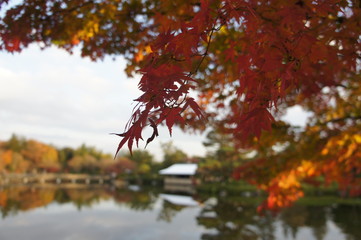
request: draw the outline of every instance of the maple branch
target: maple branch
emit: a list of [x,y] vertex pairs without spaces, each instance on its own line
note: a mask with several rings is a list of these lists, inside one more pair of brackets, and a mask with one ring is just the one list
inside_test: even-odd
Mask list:
[[[220,27],[218,28],[216,28],[213,26],[208,36],[209,36],[209,40],[208,38],[206,49],[204,53],[198,56],[202,56],[202,58],[195,69],[193,70],[195,71],[190,71],[187,77],[190,77],[198,71],[205,58],[208,54],[209,49],[213,33],[215,32],[213,31],[218,31]],[[187,99],[187,95],[186,93],[182,100],[178,104],[177,100],[168,100],[168,102],[165,102],[165,104],[168,108],[172,108],[181,106]],[[178,59],[173,56],[172,57],[171,59],[175,61],[183,61],[185,60]],[[187,84],[188,82],[188,80],[184,80],[183,85]]]
[[335,85],[336,87],[340,87],[346,89],[347,89],[349,88],[345,85],[340,83]]
[[213,34],[216,29],[214,28],[212,28],[211,33],[210,31],[209,38],[207,44],[206,50],[205,51],[202,55],[202,58],[193,72],[191,71],[188,75],[189,77],[194,74],[198,71],[205,58],[208,54],[209,49],[210,45],[210,44],[212,37]]
[[[175,56],[172,55],[171,58],[171,60],[173,60],[177,62],[183,62],[187,60],[184,58],[180,59],[175,57]],[[205,55],[203,54],[195,53],[191,55],[189,56],[191,57],[202,57]]]

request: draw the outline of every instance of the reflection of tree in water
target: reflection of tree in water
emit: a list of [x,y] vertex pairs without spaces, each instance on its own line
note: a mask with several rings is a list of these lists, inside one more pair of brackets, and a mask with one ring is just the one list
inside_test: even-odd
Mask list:
[[176,205],[164,200],[163,203],[162,208],[156,220],[163,221],[170,223],[177,213],[181,211],[181,210],[185,208],[185,206]]
[[[84,188],[86,189],[67,189],[62,191],[67,195],[67,198],[76,206],[78,210],[80,210],[84,207],[90,207],[95,204],[99,203],[101,200],[105,200],[110,198],[111,197],[108,192],[107,192],[103,189],[99,188],[95,189],[90,189]],[[57,198],[56,200],[58,202],[59,202]]]
[[306,219],[306,226],[310,227],[311,228],[316,240],[322,240],[326,234],[327,232],[327,222],[330,218],[328,213],[329,207],[315,206],[307,206],[308,216]]
[[256,206],[257,205],[246,203],[240,199],[233,201],[225,199],[219,199],[215,205],[206,205],[197,218],[198,223],[208,229],[214,229],[218,231],[215,233],[206,233],[202,235],[202,240],[225,240],[223,239],[232,240],[256,240],[260,239],[265,240],[271,240],[275,239],[273,234],[275,230],[272,217],[268,215],[262,216],[257,215]]
[[80,210],[85,207],[90,207],[104,200],[113,199],[119,204],[125,205],[134,210],[139,210],[141,211],[153,209],[153,206],[157,197],[152,191],[133,191],[126,189],[112,190],[107,187],[95,188],[87,188],[65,189],[55,187],[43,188],[39,188],[23,186],[7,188],[0,190],[0,210],[3,218],[8,216],[17,214],[20,211],[24,211],[45,206],[53,202],[56,202],[60,204],[72,203]]
[[327,231],[327,221],[328,217],[327,212],[328,207],[322,206],[311,206],[299,205],[297,204],[283,210],[280,214],[280,219],[282,223],[283,228],[285,237],[290,238],[290,234],[294,240],[300,227],[310,227],[316,240],[320,240],[324,239],[324,237]]
[[50,188],[31,188],[24,186],[19,186],[0,190],[0,209],[3,217],[10,215],[14,215],[18,213],[18,211],[25,211],[36,208],[43,207],[53,202],[56,202],[60,204],[73,203],[79,210],[85,206],[89,207],[94,204],[98,202],[102,199],[106,199],[110,197],[108,193],[103,189],[62,189],[54,187]]
[[[308,227],[313,233],[315,240],[323,240],[327,231],[327,222],[333,221],[347,237],[347,240],[361,240],[361,234],[360,228],[361,218],[361,206],[341,204],[337,205],[331,205],[334,201],[328,204],[318,205],[305,205],[297,204],[280,212],[279,216],[273,217],[269,215],[259,216],[256,210],[257,206],[257,199],[243,198],[221,198],[213,204],[208,200],[197,218],[198,224],[203,226],[208,229],[216,230],[215,233],[205,233],[201,236],[203,240],[236,240],[275,240],[275,229],[277,225],[274,223],[279,221],[282,225],[286,239],[292,239],[296,236],[301,227]],[[55,187],[43,188],[20,186],[19,187],[5,188],[0,189],[0,210],[3,218],[23,211],[46,206],[53,202],[60,204],[73,204],[79,209],[97,204],[103,200],[113,199],[119,205],[125,206],[137,211],[141,211],[152,210],[157,199],[160,190],[155,189],[134,191],[127,189],[111,189],[104,186],[99,188],[60,189]],[[171,222],[175,215],[183,209],[184,207],[164,201],[162,209],[157,219],[161,221]]]
[[333,208],[331,212],[333,220],[338,227],[348,236],[347,240],[360,240],[361,238],[361,206],[359,205],[338,205],[337,207]]
[[55,193],[54,189],[47,190],[45,191],[40,189],[24,187],[19,187],[15,188],[1,189],[0,192],[0,208],[3,219],[4,218],[10,215],[14,215],[21,211],[26,211],[31,209],[40,207],[45,206],[51,203],[54,199]]
[[140,211],[152,210],[154,206],[154,204],[157,198],[157,194],[154,192],[146,189],[137,191],[132,191],[128,189],[120,189],[114,193],[113,197],[116,202],[121,205],[124,204],[133,210]]

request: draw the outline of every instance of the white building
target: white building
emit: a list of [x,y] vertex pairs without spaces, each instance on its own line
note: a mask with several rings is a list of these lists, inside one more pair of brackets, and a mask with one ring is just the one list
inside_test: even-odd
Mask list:
[[189,188],[197,183],[195,176],[198,166],[197,164],[181,163],[177,164],[174,164],[167,168],[160,170],[159,173],[160,174],[165,176],[164,181],[164,186],[166,190],[181,191],[188,191]]

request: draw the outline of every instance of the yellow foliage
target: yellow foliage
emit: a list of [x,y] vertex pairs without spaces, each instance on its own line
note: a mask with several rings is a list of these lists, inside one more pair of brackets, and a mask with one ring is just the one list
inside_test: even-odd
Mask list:
[[280,188],[287,189],[294,187],[300,187],[300,184],[295,175],[294,172],[290,172],[292,173],[286,174],[284,175],[279,182],[278,185]]
[[80,39],[88,40],[93,37],[94,37],[95,34],[99,32],[99,25],[98,21],[94,20],[93,21],[89,21],[83,29],[77,33],[75,38]]
[[147,45],[145,48],[146,53],[148,54],[153,52],[150,46],[151,45]]
[[315,174],[315,164],[313,162],[309,161],[302,161],[300,166],[297,169],[297,175],[304,177],[313,176],[311,175]]
[[224,25],[222,25],[219,31],[220,34],[223,34],[228,35],[228,30],[226,26]]
[[361,134],[357,134],[353,135],[354,142],[355,141],[357,144],[361,144]]
[[357,148],[357,144],[353,143],[348,146],[347,151],[342,157],[344,159],[346,159],[350,157],[354,152]]

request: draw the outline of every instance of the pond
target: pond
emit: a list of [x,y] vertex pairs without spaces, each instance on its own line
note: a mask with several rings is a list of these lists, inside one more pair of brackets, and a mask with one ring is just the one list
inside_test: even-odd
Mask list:
[[257,212],[257,205],[261,200],[256,197],[242,197],[238,196],[226,197],[216,197],[196,194],[192,196],[164,193],[159,188],[144,189],[134,186],[122,189],[117,189],[110,187],[63,189],[52,186],[43,187],[33,187],[20,186],[9,188],[0,188],[0,208],[2,216],[0,223],[0,240],[36,240],[40,239],[63,240],[155,240],[166,239],[179,240],[183,239],[192,240],[282,240],[286,239],[309,240],[361,240],[361,205],[359,200],[353,201],[331,197],[324,197],[304,198],[293,206],[284,210],[277,214],[267,213],[261,216]]

